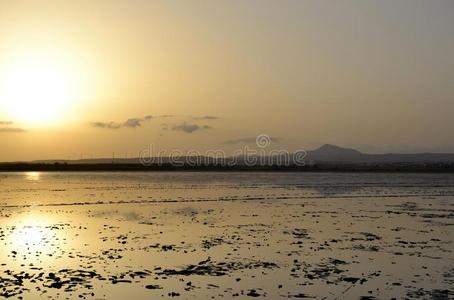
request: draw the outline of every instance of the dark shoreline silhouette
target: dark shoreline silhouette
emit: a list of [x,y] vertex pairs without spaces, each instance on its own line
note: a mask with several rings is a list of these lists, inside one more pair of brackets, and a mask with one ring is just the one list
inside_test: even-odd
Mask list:
[[212,164],[196,165],[181,165],[177,166],[170,164],[153,164],[149,166],[138,164],[112,163],[108,164],[104,163],[100,164],[79,164],[57,163],[50,164],[42,163],[2,163],[0,166],[0,172],[48,171],[69,172],[97,172],[101,171],[106,172],[131,172],[135,171],[139,172],[150,171],[225,171],[234,171],[257,172],[261,171],[270,172],[365,172],[427,172],[454,173],[454,163],[431,163],[417,164],[399,163],[377,164],[350,164],[328,163],[313,164],[304,166],[257,165],[251,166],[242,165],[226,166]]
[[225,157],[219,158],[204,156],[159,157],[109,158],[70,160],[44,160],[21,162],[0,163],[0,171],[4,172],[13,171],[69,171],[73,172],[80,171],[127,171],[266,171],[309,172],[445,172],[454,173],[454,154],[448,153],[427,153],[405,154],[394,153],[382,154],[369,154],[360,152],[354,149],[344,148],[327,144],[314,150],[305,152],[306,156],[302,159],[296,159],[295,153],[290,153],[285,156],[249,156]]

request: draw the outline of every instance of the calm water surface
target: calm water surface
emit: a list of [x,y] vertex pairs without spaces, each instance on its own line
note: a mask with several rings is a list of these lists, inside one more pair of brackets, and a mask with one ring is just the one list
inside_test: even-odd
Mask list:
[[234,173],[188,172],[122,173],[60,173],[28,172],[26,173],[0,173],[0,206],[61,204],[135,202],[172,201],[186,201],[247,200],[308,198],[377,197],[406,197],[418,195],[425,196],[454,196],[454,174],[419,174],[359,173]]

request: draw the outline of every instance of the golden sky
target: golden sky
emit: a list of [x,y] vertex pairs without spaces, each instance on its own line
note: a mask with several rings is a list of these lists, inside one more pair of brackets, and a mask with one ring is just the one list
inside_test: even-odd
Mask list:
[[0,1],[0,161],[43,159],[52,158],[109,157],[114,151],[119,156],[133,156],[152,143],[160,149],[202,150],[211,149],[232,150],[253,137],[263,133],[276,137],[277,147],[290,150],[311,149],[325,142],[372,152],[403,151],[454,151],[451,129],[454,125],[454,2],[449,0],[317,1],[80,1]]

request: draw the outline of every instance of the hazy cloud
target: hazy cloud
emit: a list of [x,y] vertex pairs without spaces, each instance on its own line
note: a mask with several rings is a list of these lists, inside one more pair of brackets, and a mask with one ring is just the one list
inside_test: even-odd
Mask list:
[[142,126],[141,125],[142,120],[140,119],[135,118],[131,119],[128,119],[123,125],[124,127],[128,127],[135,128]]
[[208,115],[202,116],[182,115],[177,115],[168,114],[164,115],[158,115],[153,118],[190,118],[194,120],[215,120],[220,119],[220,118],[216,116],[212,116]]
[[92,122],[91,124],[93,127],[107,129],[119,129],[123,127],[130,128],[136,128],[141,126],[143,122],[149,121],[154,118],[150,115],[148,115],[142,118],[131,118],[122,123],[112,122]]
[[[221,143],[223,144],[234,144],[232,145],[241,144],[256,144],[257,140],[257,137],[247,137],[245,138],[241,138],[232,140],[228,140]],[[271,141],[276,143],[282,140],[281,138],[277,137],[270,137]]]
[[219,117],[215,116],[208,115],[202,116],[183,115],[178,115],[167,114],[163,115],[157,115],[153,117],[156,118],[178,118],[187,119],[189,118],[193,120],[215,120],[220,119]]
[[[166,114],[168,115],[160,115],[154,116],[148,115],[142,118],[130,118],[123,122],[101,122],[97,121],[95,122],[91,122],[91,126],[96,128],[116,130],[122,128],[136,128],[141,127],[143,123],[149,121],[153,119],[176,118],[190,118],[194,120],[214,120],[219,118],[215,116],[184,116],[172,115]],[[182,131],[186,133],[191,133],[195,131],[206,129],[211,129],[212,127],[208,125],[200,125],[193,123],[184,122],[179,124],[175,124],[169,127],[169,124],[162,124],[162,129],[166,130],[170,129],[174,131]]]
[[182,124],[178,125],[174,125],[174,128],[173,126],[172,130],[177,131],[182,131],[187,133],[191,133],[200,129],[200,126],[196,124]]
[[219,117],[213,116],[196,116],[192,118],[195,120],[215,120],[219,119]]
[[113,129],[117,129],[121,128],[121,124],[116,123],[112,122],[108,123],[102,122],[93,122],[90,124],[94,127],[99,128]]
[[[13,127],[0,127],[0,132],[9,133],[18,133],[25,132],[25,130],[21,128]],[[11,121],[0,121],[0,125],[7,126],[13,125],[15,123]]]
[[4,127],[0,127],[0,132],[11,133],[18,133],[25,132],[25,130],[21,128]]
[[172,130],[175,131],[182,131],[186,133],[192,133],[199,130],[207,129],[211,129],[213,127],[206,125],[201,125],[190,123],[180,123],[182,124],[177,124],[172,127]]

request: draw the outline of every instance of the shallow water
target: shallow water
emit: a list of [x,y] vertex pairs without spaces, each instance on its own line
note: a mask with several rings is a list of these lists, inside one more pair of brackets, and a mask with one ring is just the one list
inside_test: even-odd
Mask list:
[[454,297],[454,176],[450,174],[252,173],[161,172],[149,173],[33,173],[0,173],[0,296],[30,299],[48,298],[143,299],[175,297],[180,299],[245,298],[256,297],[279,298],[355,299],[393,298],[449,299]]
[[0,206],[53,205],[89,204],[100,203],[110,204],[120,202],[138,202],[142,203],[170,201],[186,202],[209,201],[277,200],[310,198],[381,197],[444,196],[454,196],[454,174],[433,174],[343,173],[259,173],[171,172],[136,173],[105,172],[95,173],[49,173],[29,172],[27,173],[0,173]]

